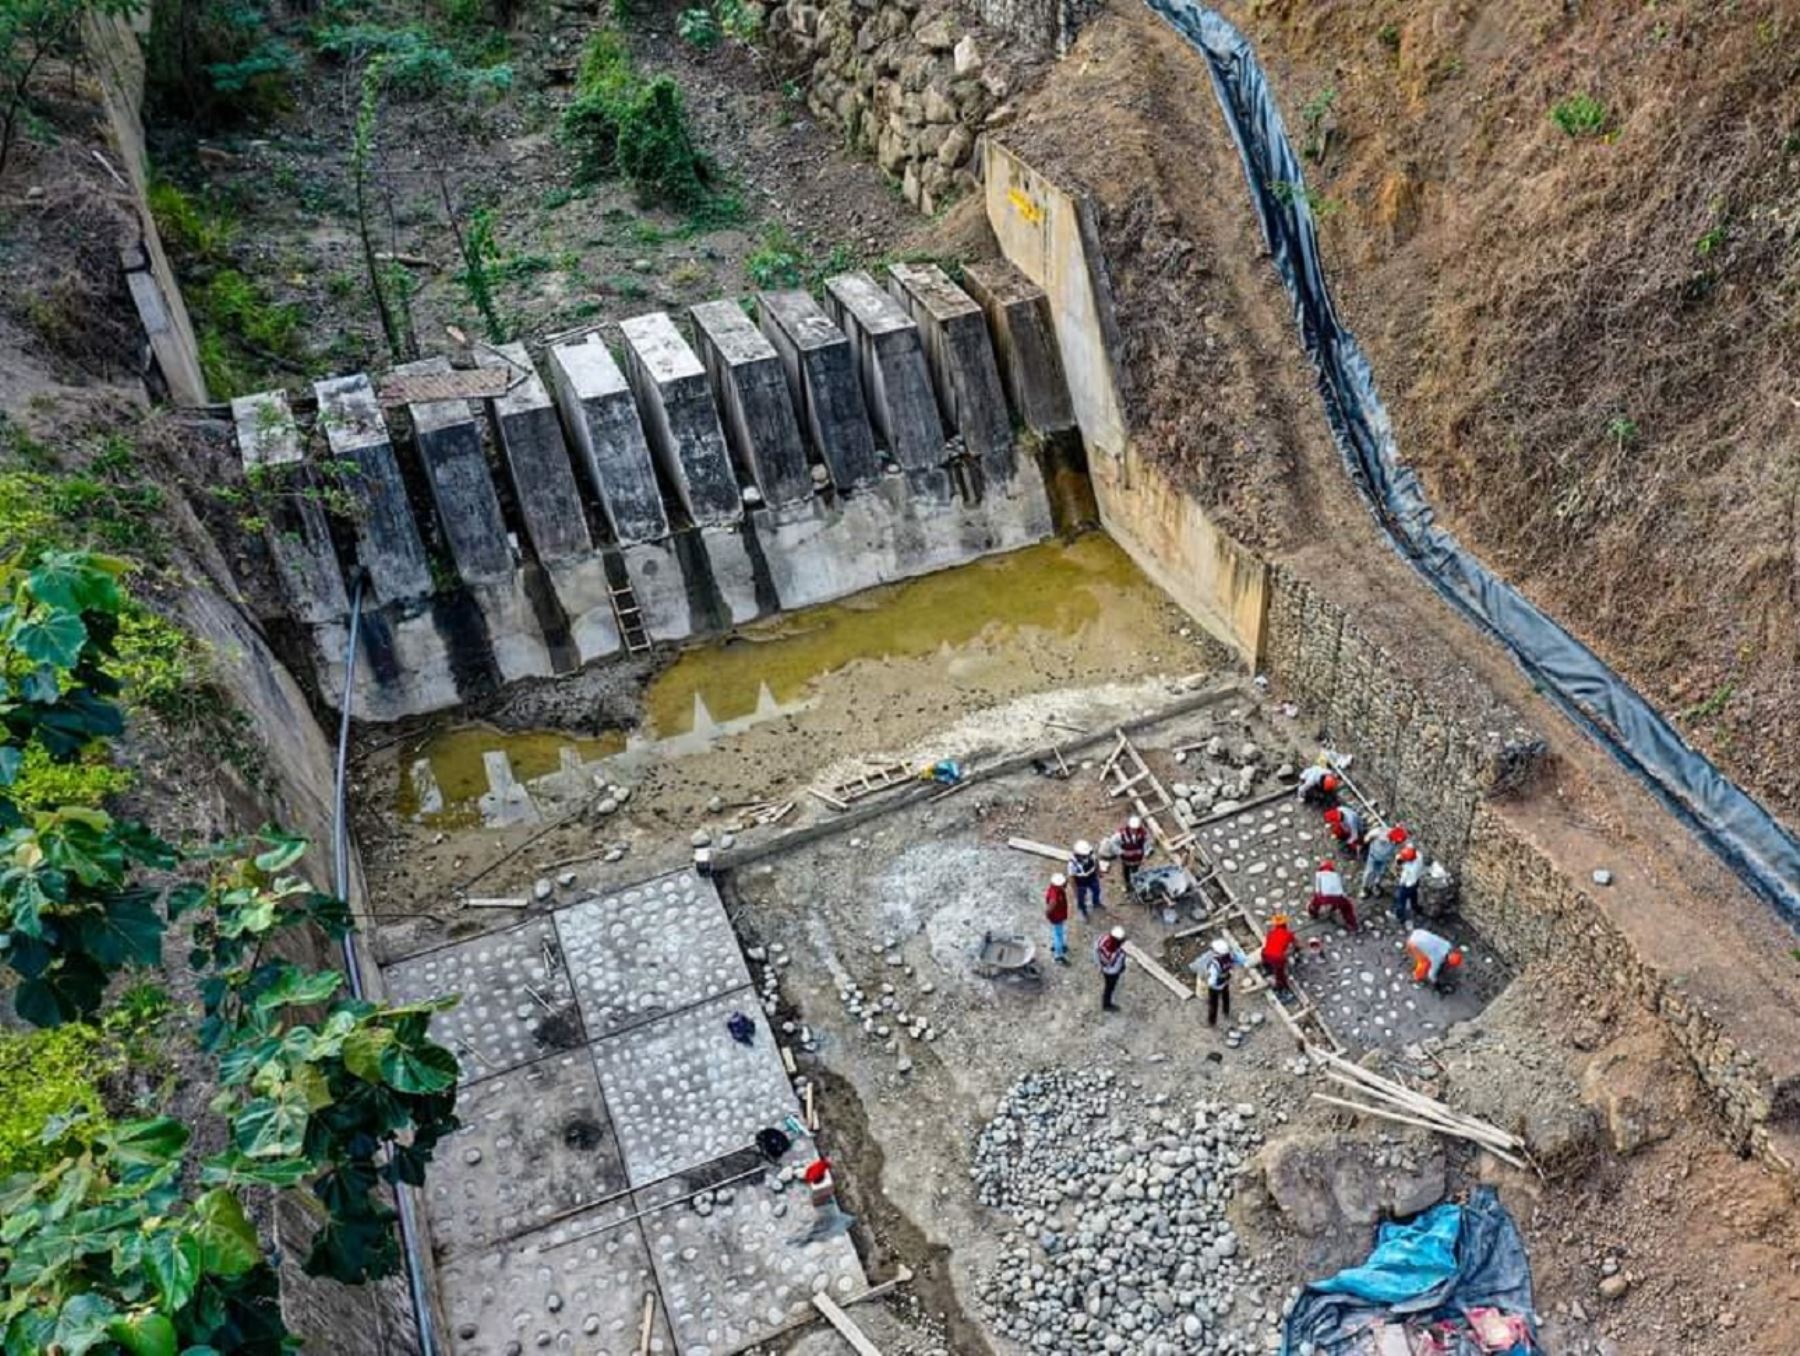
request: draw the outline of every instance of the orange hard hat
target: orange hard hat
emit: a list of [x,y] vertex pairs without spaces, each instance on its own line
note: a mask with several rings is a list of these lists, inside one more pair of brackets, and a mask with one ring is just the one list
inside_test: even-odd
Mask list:
[[1399,854],[1399,860],[1410,862],[1417,859],[1418,855],[1417,850],[1409,845],[1402,848]]
[[1388,837],[1390,841],[1397,844],[1405,842],[1408,836],[1407,830],[1402,826],[1396,825],[1389,830]]
[[1464,953],[1459,949],[1451,952],[1447,958],[1447,963],[1452,967],[1461,967],[1464,962]]
[[1328,774],[1323,777],[1321,785],[1325,791],[1336,791],[1340,784],[1338,778],[1334,775]]
[[1342,815],[1341,809],[1334,807],[1324,812],[1324,820],[1329,823],[1335,824],[1341,821]]
[[1290,921],[1289,915],[1285,913],[1275,913],[1270,920],[1272,926],[1287,926]]

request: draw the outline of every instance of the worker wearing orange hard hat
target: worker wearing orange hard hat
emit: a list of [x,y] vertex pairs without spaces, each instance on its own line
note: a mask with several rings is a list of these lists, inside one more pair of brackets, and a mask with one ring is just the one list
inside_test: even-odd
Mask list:
[[1297,937],[1291,927],[1289,915],[1277,912],[1270,920],[1270,928],[1264,939],[1261,955],[1262,968],[1270,976],[1277,991],[1284,993],[1289,989],[1288,967],[1290,955],[1297,944]]
[[1399,868],[1393,906],[1395,917],[1402,926],[1409,926],[1417,903],[1424,866],[1424,861],[1416,846],[1409,843],[1400,848],[1398,855]]
[[1409,934],[1405,944],[1406,953],[1413,963],[1413,980],[1415,984],[1429,984],[1434,988],[1439,987],[1445,971],[1459,969],[1464,963],[1464,953],[1445,938],[1424,928],[1415,928]]

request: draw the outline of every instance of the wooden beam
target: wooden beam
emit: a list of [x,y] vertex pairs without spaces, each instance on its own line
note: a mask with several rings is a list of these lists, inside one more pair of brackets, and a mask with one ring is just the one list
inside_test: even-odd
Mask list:
[[636,1356],[648,1356],[655,1308],[655,1291],[645,1294]]
[[464,902],[465,907],[488,908],[520,909],[528,907],[530,900],[522,897],[468,897]]
[[855,1323],[827,1294],[819,1293],[812,1296],[812,1302],[818,1310],[860,1356],[882,1356],[880,1349],[875,1346]]
[[1128,941],[1123,944],[1128,957],[1153,978],[1182,1000],[1191,1000],[1195,995],[1168,971],[1133,942]]
[[912,1280],[914,1275],[911,1269],[902,1264],[897,1267],[895,1275],[888,1280],[872,1287],[850,1300],[851,1304],[859,1303],[880,1298]]

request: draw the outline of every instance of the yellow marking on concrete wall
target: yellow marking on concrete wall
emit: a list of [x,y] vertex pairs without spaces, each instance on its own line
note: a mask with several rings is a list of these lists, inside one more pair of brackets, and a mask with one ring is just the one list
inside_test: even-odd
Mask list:
[[1044,214],[1043,207],[1020,189],[1014,188],[1007,193],[1007,199],[1017,213],[1027,221],[1035,225],[1042,222]]

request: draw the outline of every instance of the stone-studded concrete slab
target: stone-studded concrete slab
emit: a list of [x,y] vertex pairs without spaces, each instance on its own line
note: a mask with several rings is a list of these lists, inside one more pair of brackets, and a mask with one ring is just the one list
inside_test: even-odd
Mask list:
[[[627,1198],[564,1222],[533,1242],[454,1258],[439,1267],[439,1288],[448,1318],[450,1350],[457,1356],[512,1356],[540,1351],[586,1356],[635,1356],[645,1294],[656,1291],[656,1279],[640,1223],[629,1218],[636,1211]],[[672,1356],[676,1348],[658,1300],[649,1350],[657,1356]]]
[[[605,1099],[621,1146],[629,1179],[636,1187],[688,1170],[752,1145],[757,1131],[798,1112],[798,1105],[777,1050],[775,1040],[753,991],[745,989],[630,1029],[598,1042],[592,1047]],[[727,1019],[736,1010],[753,1020],[756,1030],[750,1046],[734,1041],[727,1029]]]
[[366,374],[355,374],[314,383],[320,421],[333,457],[352,464],[355,474],[345,487],[360,507],[356,521],[357,552],[381,603],[425,598],[432,590],[429,564],[419,529],[413,517],[401,471],[374,388]]
[[477,348],[476,355],[479,365],[506,369],[517,381],[507,393],[489,402],[526,528],[540,558],[548,563],[590,552],[592,544],[569,455],[555,407],[522,344],[512,343],[496,348]]
[[836,487],[845,490],[877,482],[882,472],[850,342],[803,289],[758,293],[757,305],[760,328],[778,352],[807,436],[822,458]]
[[442,1143],[427,1184],[433,1240],[442,1250],[462,1254],[515,1237],[555,1217],[618,1195],[626,1186],[622,1160],[601,1096],[592,1060],[585,1051],[569,1051],[462,1087],[456,1111],[464,1127]]
[[[346,616],[349,608],[342,573],[323,507],[312,494],[277,494],[265,536],[294,619],[314,625]],[[274,391],[232,399],[231,407],[245,473],[266,476],[272,487],[306,489],[314,484],[305,462],[302,441],[285,391]]]
[[[1302,959],[1295,974],[1340,1040],[1357,1048],[1398,1047],[1436,1034],[1478,1013],[1503,981],[1491,952],[1477,944],[1470,958],[1469,973],[1451,995],[1413,988],[1403,948],[1406,933],[1391,912],[1393,871],[1380,895],[1367,900],[1357,899],[1362,867],[1338,854],[1318,810],[1286,800],[1201,826],[1199,839],[1234,893],[1265,927],[1274,912],[1288,912],[1302,938]],[[1350,935],[1330,914],[1315,923],[1306,916],[1316,868],[1327,857],[1338,862],[1358,911],[1359,931]],[[1453,928],[1453,940],[1465,941],[1466,931]]]
[[866,402],[875,427],[896,462],[908,472],[926,472],[941,467],[945,454],[944,428],[932,389],[918,327],[908,314],[864,271],[835,276],[827,281],[826,305],[855,348]]
[[637,401],[651,449],[696,525],[719,525],[735,521],[743,514],[741,494],[705,367],[665,312],[655,312],[620,321],[620,332],[625,344],[626,372]]
[[[751,1178],[654,1211],[642,1221],[678,1347],[683,1356],[724,1356],[766,1339],[786,1325],[813,1316],[812,1295],[823,1292],[843,1305],[867,1288],[866,1277],[847,1234],[812,1243],[800,1241],[815,1219],[803,1187],[772,1192],[765,1179]],[[637,1194],[641,1210],[659,1198],[686,1196],[695,1184],[685,1177]]]
[[962,435],[967,449],[992,474],[1009,475],[1013,462],[1011,424],[986,322],[980,307],[936,265],[900,264],[889,267],[890,292],[919,325],[944,422]]
[[751,978],[715,885],[689,872],[682,872],[557,911],[556,924],[589,1037],[593,1040],[748,985]]
[[561,345],[550,350],[549,363],[553,387],[566,424],[580,453],[587,475],[617,539],[623,544],[665,538],[669,527],[646,437],[629,384],[607,347],[592,335],[587,343]]
[[706,367],[729,445],[742,473],[757,486],[766,502],[778,505],[807,499],[814,491],[794,403],[780,358],[774,347],[733,299],[698,304],[691,309],[698,351]]
[[577,1046],[583,1040],[577,1008],[551,920],[537,919],[508,930],[489,934],[392,965],[384,973],[388,989],[398,1003],[449,993],[462,994],[460,1004],[432,1018],[432,1036],[458,1054],[465,1084],[500,1073],[545,1055]]

